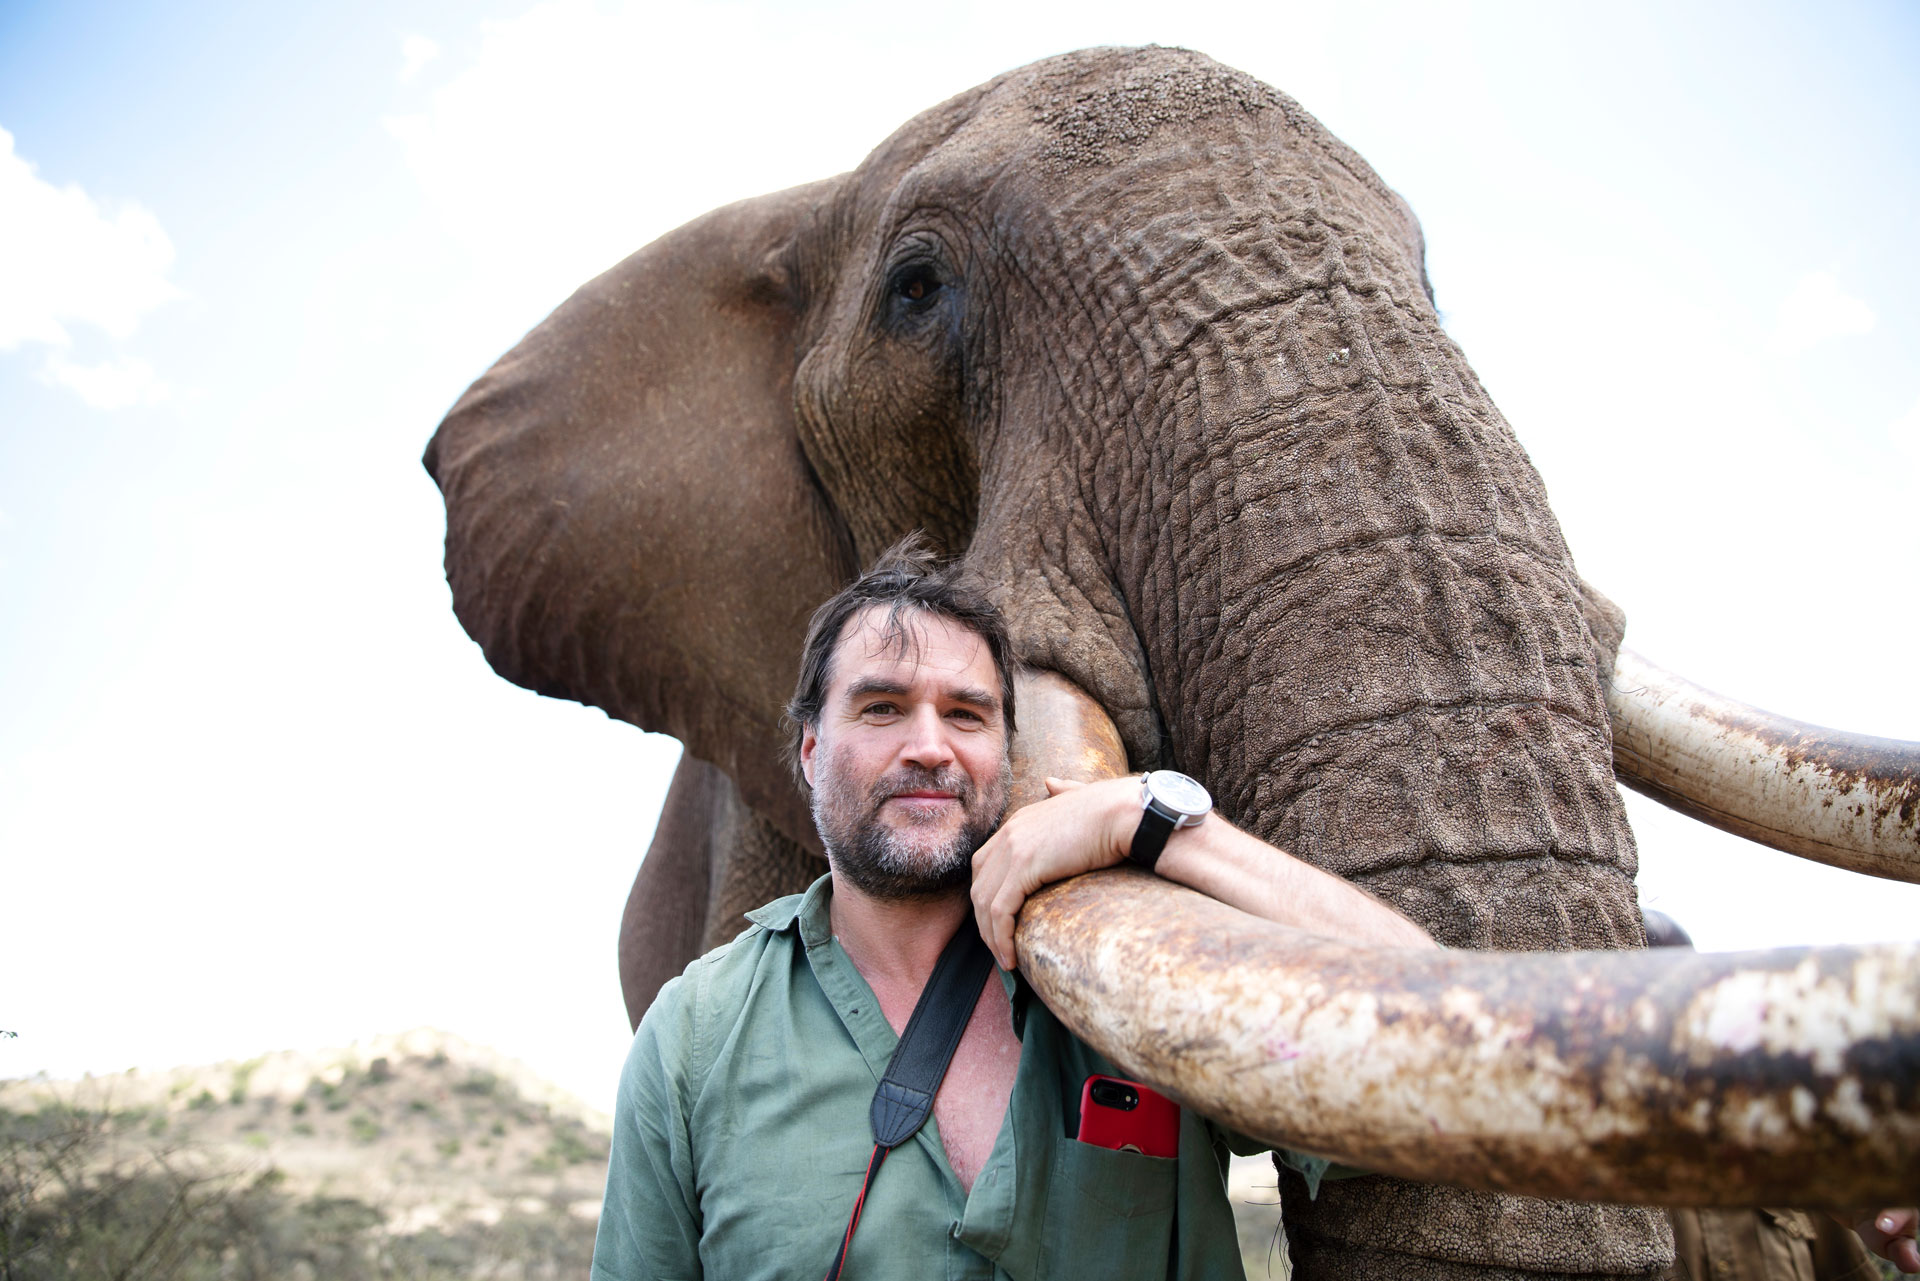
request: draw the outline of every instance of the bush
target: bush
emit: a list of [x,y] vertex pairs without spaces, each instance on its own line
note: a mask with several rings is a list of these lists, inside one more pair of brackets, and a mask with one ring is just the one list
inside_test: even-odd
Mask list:
[[229,1101],[233,1104],[238,1105],[245,1102],[251,1077],[263,1063],[264,1059],[257,1058],[238,1065],[233,1071],[230,1084]]
[[491,1097],[500,1091],[502,1083],[495,1074],[481,1069],[474,1069],[467,1078],[454,1086],[455,1091],[464,1094],[486,1097]]
[[546,1152],[529,1162],[530,1168],[550,1173],[566,1166],[592,1161],[604,1161],[608,1154],[606,1145],[585,1132],[577,1123],[557,1124]]
[[[124,1151],[108,1114],[55,1104],[26,1115],[0,1111],[0,1277],[13,1281],[271,1281],[304,1275],[331,1281],[451,1281],[479,1276],[519,1276],[535,1281],[585,1276],[592,1252],[593,1227],[556,1204],[544,1213],[510,1212],[497,1224],[390,1234],[380,1210],[356,1198],[291,1195],[280,1172],[234,1169],[188,1149]],[[369,1113],[356,1113],[350,1123],[378,1124]]]
[[244,1176],[178,1150],[123,1155],[113,1141],[107,1115],[55,1104],[30,1115],[6,1117],[0,1124],[0,1275],[19,1281],[51,1281],[94,1276],[159,1281],[174,1278],[213,1279],[215,1271],[187,1265],[197,1257],[217,1266],[222,1207],[245,1187]]

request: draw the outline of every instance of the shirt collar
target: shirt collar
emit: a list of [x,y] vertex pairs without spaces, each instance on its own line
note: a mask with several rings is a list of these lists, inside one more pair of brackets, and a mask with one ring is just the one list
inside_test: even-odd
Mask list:
[[[803,894],[785,896],[747,914],[747,919],[774,933],[797,931],[803,945],[810,949],[831,940],[830,906],[832,896],[831,873],[818,877]],[[1015,1035],[1022,1038],[1032,992],[1021,975],[1008,973],[995,965],[995,972],[1009,995]]]
[[810,947],[817,946],[831,937],[830,906],[832,894],[831,877],[829,872],[815,880],[805,892],[777,899],[747,914],[747,919],[775,934],[797,929],[804,944]]

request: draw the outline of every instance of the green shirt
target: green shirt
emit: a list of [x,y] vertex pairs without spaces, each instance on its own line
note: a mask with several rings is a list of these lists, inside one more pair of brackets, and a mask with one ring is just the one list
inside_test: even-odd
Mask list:
[[[783,898],[749,915],[752,926],[733,942],[701,958],[663,989],[638,1028],[620,1083],[607,1188],[592,1268],[593,1281],[807,1279],[825,1274],[852,1209],[873,1147],[868,1107],[898,1040],[869,986],[830,932],[830,877],[821,877],[805,894]],[[1118,1072],[1001,972],[1010,989],[1022,1053],[1005,1120],[969,1194],[952,1173],[933,1120],[888,1156],[873,1185],[846,1263],[846,1281],[893,1279],[1240,1278],[1242,1271],[1225,1181],[1229,1134],[1185,1110],[1177,1161],[1109,1150],[1075,1142],[1081,1086],[1088,1074]],[[1316,1184],[1324,1162],[1286,1154]]]

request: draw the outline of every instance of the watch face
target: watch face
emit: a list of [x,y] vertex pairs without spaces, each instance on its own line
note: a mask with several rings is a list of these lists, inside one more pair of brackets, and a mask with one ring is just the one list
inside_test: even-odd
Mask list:
[[1187,816],[1197,817],[1208,812],[1212,805],[1210,794],[1199,782],[1186,775],[1171,770],[1156,770],[1146,775],[1146,785],[1153,799],[1168,809]]

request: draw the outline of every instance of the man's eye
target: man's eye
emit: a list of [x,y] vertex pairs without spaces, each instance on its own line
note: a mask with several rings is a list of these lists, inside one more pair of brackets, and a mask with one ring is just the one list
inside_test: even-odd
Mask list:
[[863,707],[863,713],[883,715],[893,714],[898,710],[893,704],[886,702],[876,702]]
[[949,712],[949,716],[954,718],[970,720],[978,722],[983,720],[979,713],[966,708],[956,708]]

